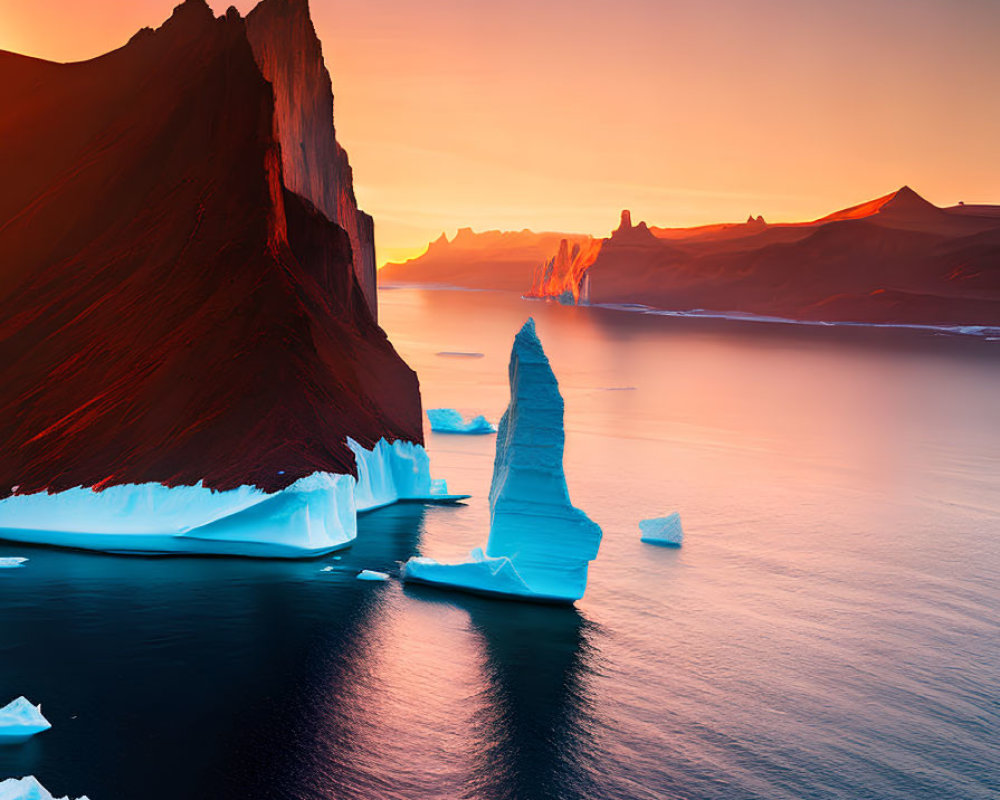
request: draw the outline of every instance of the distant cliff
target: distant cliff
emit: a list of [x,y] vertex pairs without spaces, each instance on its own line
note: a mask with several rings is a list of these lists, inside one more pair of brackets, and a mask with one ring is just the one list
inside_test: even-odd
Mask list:
[[556,255],[544,262],[537,272],[528,296],[535,297],[555,297],[561,302],[571,304],[589,301],[589,285],[586,276],[588,270],[600,252],[603,240],[593,239],[583,244],[577,243],[570,244],[569,239],[562,239]]
[[374,319],[366,250],[371,228],[353,204],[350,170],[333,134],[329,83],[304,1],[264,0],[245,22],[234,9],[216,20],[204,0],[186,0],[158,30],[144,29],[114,53],[65,66],[0,51],[0,175],[0,494],[130,483],[196,484],[222,490],[249,483],[273,492],[314,471],[352,473],[356,467],[347,436],[370,448],[381,438],[423,440],[417,377],[398,356]]
[[393,283],[445,285],[524,292],[531,286],[537,267],[559,247],[561,240],[565,239],[571,244],[588,245],[593,238],[587,235],[528,231],[489,231],[477,233],[468,228],[462,228],[451,241],[444,234],[429,245],[425,253],[418,257],[405,262],[385,265],[378,273],[379,282],[385,284]]

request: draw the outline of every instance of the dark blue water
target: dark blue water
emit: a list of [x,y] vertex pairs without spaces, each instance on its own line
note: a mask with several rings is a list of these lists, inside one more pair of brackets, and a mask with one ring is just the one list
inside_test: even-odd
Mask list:
[[[422,379],[425,405],[499,416],[506,402],[506,362],[513,333],[529,312],[535,315],[567,402],[567,470],[572,498],[604,527],[605,539],[585,598],[575,610],[529,606],[354,579],[360,568],[391,570],[410,555],[457,556],[485,541],[493,437],[429,436],[434,472],[476,496],[466,508],[392,507],[362,517],[358,542],[338,560],[280,563],[227,559],[138,559],[5,546],[0,555],[27,555],[25,568],[0,571],[0,703],[22,694],[41,704],[54,729],[21,746],[0,749],[0,777],[35,773],[55,794],[88,795],[92,800],[390,798],[682,798],[696,800],[996,798],[1000,789],[1000,418],[1000,347],[994,343],[914,332],[763,329],[760,325],[646,317],[613,311],[545,306],[494,293],[383,292],[382,323]],[[680,510],[688,537],[679,551],[639,543],[638,519]],[[447,351],[484,353],[476,359],[442,358]]]

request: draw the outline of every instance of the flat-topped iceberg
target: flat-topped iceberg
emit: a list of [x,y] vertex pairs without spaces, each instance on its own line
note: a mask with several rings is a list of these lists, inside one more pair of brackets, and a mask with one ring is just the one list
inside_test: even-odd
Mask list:
[[0,557],[0,569],[20,568],[29,560],[25,557]]
[[682,544],[683,536],[680,514],[675,512],[666,516],[642,520],[639,524],[642,542],[666,546],[678,547]]
[[[67,797],[56,799],[33,775],[18,779],[12,778],[0,782],[0,800],[71,800]],[[85,795],[77,800],[89,800]]]
[[356,457],[357,477],[320,472],[304,477],[282,490],[270,493],[248,485],[226,491],[214,491],[201,485],[168,487],[154,483],[112,486],[99,491],[80,487],[57,493],[16,495],[0,500],[0,540],[127,554],[198,554],[288,558],[316,556],[349,546],[356,537],[356,514],[401,501],[448,503],[468,496],[443,494],[430,476],[429,459],[423,447],[409,442],[380,440],[370,451],[349,438],[346,442]]
[[400,572],[405,580],[487,594],[551,602],[573,602],[584,595],[589,561],[596,557],[602,536],[600,529],[586,514],[571,504],[563,468],[564,435],[564,405],[557,381],[535,331],[534,321],[530,318],[515,338],[509,367],[510,403],[499,424],[490,499],[491,523],[487,547],[472,551],[468,560],[458,563],[441,563],[426,557],[411,558]]
[[490,422],[482,414],[466,420],[461,413],[454,409],[446,408],[428,409],[426,413],[430,422],[432,431],[442,433],[478,435],[497,433],[497,427]]
[[0,709],[0,745],[21,743],[35,735],[51,728],[51,724],[42,714],[40,705],[35,706],[23,696],[16,699]]

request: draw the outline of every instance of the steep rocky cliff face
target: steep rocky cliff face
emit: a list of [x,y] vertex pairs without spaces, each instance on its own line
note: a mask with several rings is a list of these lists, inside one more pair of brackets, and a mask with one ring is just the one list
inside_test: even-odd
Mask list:
[[563,239],[555,256],[547,260],[538,270],[528,297],[553,297],[564,303],[572,304],[588,300],[584,291],[586,273],[600,252],[603,240],[591,240],[582,244],[578,242],[571,245],[569,240]]
[[262,75],[273,85],[275,135],[281,146],[283,172],[287,188],[304,197],[348,233],[352,249],[354,270],[372,313],[377,319],[376,270],[373,221],[371,217],[358,209],[353,188],[353,175],[346,151],[337,142],[334,126],[334,104],[331,79],[323,58],[322,47],[312,24],[307,0],[263,0],[246,18],[247,35]]
[[125,47],[91,61],[62,65],[0,52],[0,172],[5,178],[0,200],[0,494],[153,481],[225,489],[248,483],[273,492],[316,470],[350,473],[356,468],[346,436],[370,448],[380,438],[422,441],[418,381],[377,326],[354,268],[350,235],[311,200],[289,188],[284,169],[284,143],[275,137],[276,95],[256,62],[244,22],[234,10],[217,20],[203,0],[186,0],[160,29],[140,31]]

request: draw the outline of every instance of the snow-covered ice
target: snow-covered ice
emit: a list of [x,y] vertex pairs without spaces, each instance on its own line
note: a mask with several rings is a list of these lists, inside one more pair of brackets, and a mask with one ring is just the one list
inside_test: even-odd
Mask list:
[[13,568],[22,567],[29,559],[25,557],[0,557],[0,569]]
[[584,512],[571,505],[563,469],[564,434],[564,406],[557,382],[537,335],[531,318],[515,337],[509,368],[511,401],[499,424],[490,500],[491,524],[487,547],[472,551],[468,560],[458,563],[441,563],[426,557],[411,558],[402,568],[403,579],[435,585],[542,601],[573,602],[584,595],[589,561],[596,557],[601,539],[601,530]]
[[387,581],[390,577],[387,573],[365,569],[358,573],[356,577],[360,580],[371,581]]
[[[32,775],[18,779],[12,778],[0,782],[0,800],[70,800],[68,797],[57,799]],[[77,800],[89,800],[85,795]]]
[[268,493],[249,485],[218,493],[201,485],[169,487],[154,483],[112,486],[100,491],[80,487],[53,494],[14,495],[0,500],[0,539],[119,553],[150,554],[200,554],[292,558],[310,557],[346,547],[356,538],[356,514],[403,500],[422,502],[452,502],[467,496],[433,494],[428,457],[422,446],[400,440],[391,444],[381,439],[370,451],[349,438],[347,442],[356,457],[358,477],[319,472],[304,477],[279,492]]
[[33,736],[53,727],[42,714],[40,705],[35,706],[22,696],[16,699],[0,709],[0,745],[21,743]]
[[428,409],[426,413],[430,422],[432,431],[443,433],[479,435],[497,433],[497,427],[490,422],[482,414],[466,420],[460,412],[454,409],[446,408]]
[[675,512],[665,516],[640,521],[641,541],[647,543],[670,546],[678,546],[682,545],[683,535],[680,514]]

